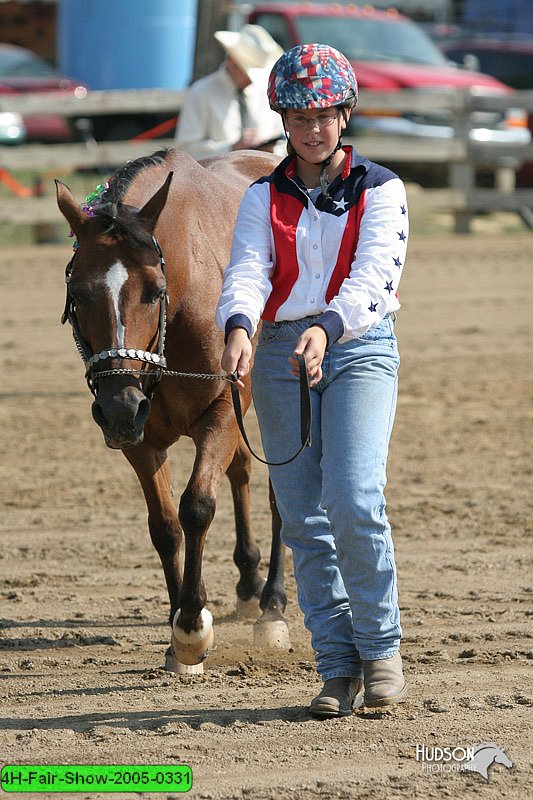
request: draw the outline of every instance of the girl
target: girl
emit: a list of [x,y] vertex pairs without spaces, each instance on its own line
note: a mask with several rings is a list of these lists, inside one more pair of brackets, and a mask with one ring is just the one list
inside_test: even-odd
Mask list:
[[385,507],[386,460],[396,403],[399,359],[394,329],[398,285],[405,259],[408,225],[405,189],[397,175],[342,145],[342,135],[357,100],[357,82],[352,67],[343,54],[325,44],[300,45],[283,54],[272,68],[268,89],[270,107],[282,116],[290,153],[272,173],[253,184],[244,195],[235,227],[230,265],[226,268],[216,321],[225,334],[226,345],[221,362],[223,370],[243,376],[249,371],[254,333],[263,319],[252,374],[253,397],[266,458],[280,461],[297,448],[298,389],[296,355],[304,354],[311,386],[313,420],[312,443],[292,464],[269,468],[281,520],[283,541],[292,549],[299,601],[316,655],[317,670],[324,682],[323,690],[310,703],[310,713],[317,718],[348,716],[363,697],[366,706],[383,706],[401,701],[406,693],[399,647],[401,635],[393,544]]

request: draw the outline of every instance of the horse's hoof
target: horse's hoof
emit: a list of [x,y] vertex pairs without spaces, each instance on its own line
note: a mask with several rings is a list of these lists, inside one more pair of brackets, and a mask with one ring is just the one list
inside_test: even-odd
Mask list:
[[254,596],[247,600],[243,600],[237,596],[236,605],[236,612],[238,617],[242,619],[257,620],[260,615],[261,611],[259,603],[259,598]]
[[203,663],[193,665],[189,665],[179,662],[172,651],[172,648],[169,648],[166,654],[165,661],[165,670],[170,673],[175,674],[194,674],[196,675],[205,673]]
[[201,610],[200,618],[201,624],[197,631],[193,630],[187,633],[179,627],[179,622],[180,610],[176,612],[173,622],[172,630],[171,647],[177,663],[183,666],[198,666],[206,659],[213,646],[214,638],[212,623],[212,614],[205,608]]
[[244,619],[257,620],[260,615],[261,615],[260,600],[262,592],[266,583],[265,579],[257,575],[257,579],[254,583],[253,594],[249,599],[245,600],[239,596],[240,582],[237,587],[236,612],[238,617]]
[[254,646],[260,649],[271,649],[288,651],[291,646],[288,624],[282,619],[270,620],[261,618],[253,625],[253,640]]

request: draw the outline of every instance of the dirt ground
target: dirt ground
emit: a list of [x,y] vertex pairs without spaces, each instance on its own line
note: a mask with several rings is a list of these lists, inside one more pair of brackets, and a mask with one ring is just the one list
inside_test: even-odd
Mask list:
[[[292,651],[283,657],[254,650],[250,624],[235,619],[232,517],[229,488],[224,484],[206,550],[205,575],[217,644],[202,676],[169,676],[161,667],[168,642],[166,595],[162,572],[147,533],[144,504],[134,475],[120,453],[107,450],[90,414],[90,398],[69,330],[58,325],[64,299],[63,269],[71,251],[68,244],[0,250],[0,402],[1,502],[0,763],[73,764],[190,764],[194,775],[191,797],[210,799],[362,798],[366,800],[531,797],[532,629],[531,625],[532,413],[532,234],[498,234],[487,229],[471,236],[435,235],[413,237],[401,291],[402,308],[397,328],[402,356],[400,396],[389,466],[388,506],[396,543],[409,700],[386,714],[361,710],[351,718],[321,722],[308,719],[305,706],[319,687],[308,638],[296,602],[291,569],[287,570]],[[465,747],[495,742],[512,761],[512,769],[495,763],[487,775],[455,771],[459,763],[417,761],[417,748]],[[254,466],[253,515],[262,553],[268,554],[269,525],[265,468]],[[172,457],[177,495],[188,477],[192,450],[186,441],[175,448]]]

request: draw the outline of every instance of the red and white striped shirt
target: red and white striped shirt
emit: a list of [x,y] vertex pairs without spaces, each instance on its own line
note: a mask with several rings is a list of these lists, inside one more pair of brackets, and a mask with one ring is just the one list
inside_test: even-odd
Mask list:
[[350,147],[345,147],[348,156],[343,172],[328,186],[329,198],[320,193],[315,206],[295,172],[295,157],[287,157],[272,173],[251,185],[242,199],[234,232],[230,263],[225,272],[216,317],[217,325],[227,333],[234,327],[244,327],[252,337],[261,318],[272,321],[293,320],[316,315],[318,323],[325,328],[329,342],[357,338],[388,314],[400,308],[397,291],[405,260],[408,234],[408,221],[405,189],[401,180],[391,171],[362,157]]

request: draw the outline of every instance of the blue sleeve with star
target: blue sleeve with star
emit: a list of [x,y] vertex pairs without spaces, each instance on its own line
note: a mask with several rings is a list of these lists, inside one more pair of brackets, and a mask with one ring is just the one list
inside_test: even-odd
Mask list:
[[330,312],[334,312],[342,323],[342,333],[336,337],[342,341],[360,337],[368,329],[378,324],[387,314],[399,310],[398,287],[405,260],[409,228],[405,188],[401,180],[395,177],[379,186],[367,189],[365,196],[365,205],[361,220],[358,242],[349,275],[342,283],[338,293],[331,301],[323,317],[330,315],[329,323],[332,335],[339,334],[340,325],[333,322]]

